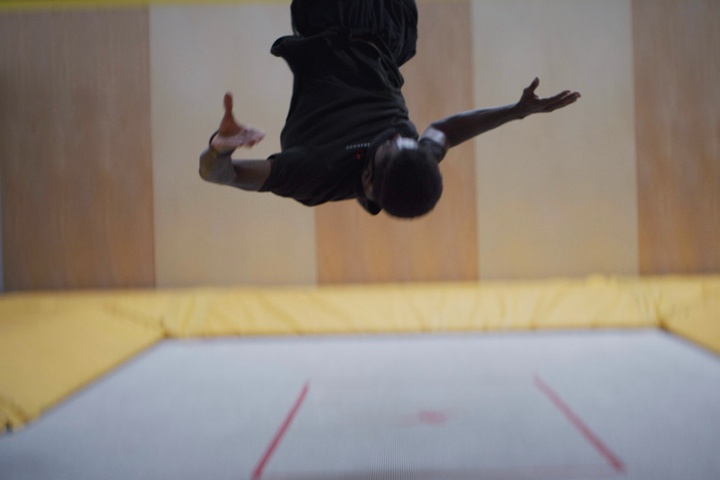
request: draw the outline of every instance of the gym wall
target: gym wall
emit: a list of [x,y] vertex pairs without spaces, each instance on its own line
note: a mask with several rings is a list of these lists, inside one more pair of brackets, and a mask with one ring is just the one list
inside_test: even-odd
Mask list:
[[466,109],[512,103],[536,75],[541,78],[540,95],[576,88],[584,97],[568,109],[515,122],[453,150],[444,161],[445,195],[435,211],[423,219],[411,222],[368,216],[352,201],[309,209],[291,200],[207,184],[197,176],[197,158],[222,115],[222,94],[233,91],[237,118],[267,131],[266,141],[236,155],[262,159],[280,149],[278,139],[291,94],[292,78],[284,62],[268,54],[273,39],[290,32],[289,2],[152,3],[122,2],[0,2],[0,176],[3,282],[5,290],[90,289],[242,285],[313,285],[317,284],[520,279],[605,275],[697,274],[720,272],[720,127],[717,119],[720,35],[716,28],[720,5],[713,0],[587,0],[419,0],[421,20],[418,54],[403,70],[412,118],[421,130],[431,121]]

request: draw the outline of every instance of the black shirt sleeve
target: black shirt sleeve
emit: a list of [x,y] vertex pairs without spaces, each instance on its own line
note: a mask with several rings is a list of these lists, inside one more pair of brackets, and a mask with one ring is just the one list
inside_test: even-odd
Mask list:
[[308,206],[313,206],[332,201],[346,200],[357,197],[356,185],[359,178],[362,165],[359,161],[348,157],[344,150],[311,148],[307,147],[292,147],[269,157],[273,162],[270,176],[260,190],[272,192],[280,196],[292,198]]
[[446,151],[444,147],[438,143],[428,138],[422,138],[419,142],[420,147],[426,149],[431,157],[435,159],[439,163],[442,161],[446,153]]

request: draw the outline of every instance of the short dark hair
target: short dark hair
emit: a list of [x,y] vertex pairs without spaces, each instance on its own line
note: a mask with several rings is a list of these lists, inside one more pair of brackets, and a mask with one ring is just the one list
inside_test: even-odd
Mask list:
[[404,218],[413,218],[421,216],[431,211],[435,206],[442,195],[443,183],[437,160],[424,148],[402,150],[394,154],[387,162],[377,179],[378,200],[383,209],[392,216]]

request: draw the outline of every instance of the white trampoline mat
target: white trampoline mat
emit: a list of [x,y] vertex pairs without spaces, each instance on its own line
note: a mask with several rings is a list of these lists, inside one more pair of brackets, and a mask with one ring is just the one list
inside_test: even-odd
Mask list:
[[72,479],[288,479],[576,479],[597,478],[717,480],[720,476],[720,358],[660,331],[628,331],[344,337],[294,337],[165,342],[60,405],[25,430],[0,438],[0,478],[9,480]]

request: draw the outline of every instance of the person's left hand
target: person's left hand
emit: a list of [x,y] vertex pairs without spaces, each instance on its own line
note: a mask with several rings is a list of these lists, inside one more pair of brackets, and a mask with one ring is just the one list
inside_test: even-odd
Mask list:
[[581,97],[580,93],[567,90],[551,97],[543,98],[538,97],[535,92],[540,83],[538,78],[535,78],[531,84],[524,90],[521,98],[517,105],[518,109],[522,112],[523,116],[538,113],[547,113],[569,105],[575,102]]

